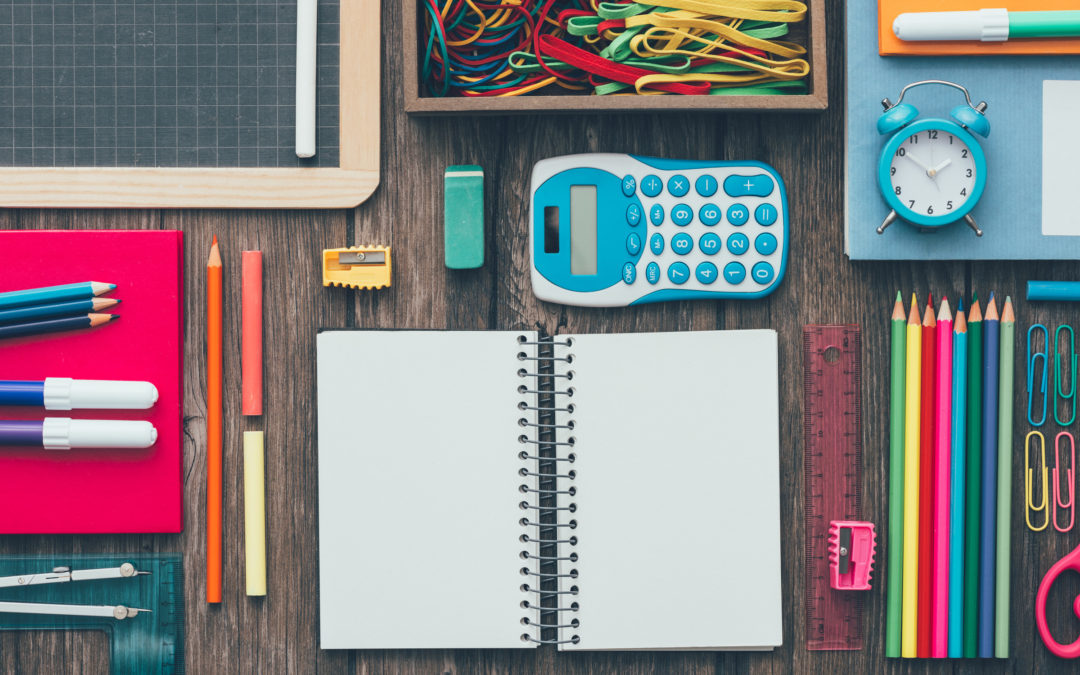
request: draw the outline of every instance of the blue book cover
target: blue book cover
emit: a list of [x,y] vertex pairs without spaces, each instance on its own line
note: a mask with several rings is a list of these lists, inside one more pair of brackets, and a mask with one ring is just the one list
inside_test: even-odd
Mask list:
[[[1080,236],[1045,236],[1042,221],[1043,80],[1080,80],[1080,56],[879,56],[877,40],[877,3],[872,0],[854,0],[846,4],[846,142],[845,251],[851,259],[965,259],[1080,259]],[[875,231],[891,210],[879,192],[877,180],[879,154],[889,137],[878,134],[876,123],[883,110],[881,100],[886,97],[895,102],[905,84],[928,79],[949,80],[968,88],[973,102],[986,101],[991,134],[978,140],[987,157],[987,188],[971,213],[985,234],[980,238],[962,221],[926,233],[899,219],[880,235]],[[965,102],[961,91],[940,86],[925,86],[910,90],[903,100],[918,107],[921,120],[930,117],[948,119],[952,108]],[[1080,177],[1074,182],[1080,194]],[[1080,235],[1080,221],[1074,231]]]

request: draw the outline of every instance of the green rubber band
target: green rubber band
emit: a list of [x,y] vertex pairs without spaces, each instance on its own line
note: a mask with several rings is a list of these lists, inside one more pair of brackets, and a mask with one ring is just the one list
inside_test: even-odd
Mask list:
[[597,14],[601,19],[608,20],[614,20],[623,19],[643,13],[650,10],[650,6],[639,3],[633,3],[627,4],[603,2],[598,4],[597,10]]
[[577,16],[569,18],[567,22],[567,32],[571,35],[580,37],[598,34],[598,25],[603,19],[595,15],[589,16]]

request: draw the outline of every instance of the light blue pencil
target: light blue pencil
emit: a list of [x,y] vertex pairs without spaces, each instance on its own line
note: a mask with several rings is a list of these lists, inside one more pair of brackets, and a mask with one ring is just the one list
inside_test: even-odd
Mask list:
[[115,284],[91,281],[14,291],[0,292],[0,309],[48,304],[93,298],[108,292],[116,288]]
[[950,509],[950,560],[948,626],[948,657],[961,658],[963,654],[964,620],[964,591],[965,505],[966,459],[965,454],[966,428],[967,367],[967,324],[961,301],[954,322],[953,347],[953,384]]

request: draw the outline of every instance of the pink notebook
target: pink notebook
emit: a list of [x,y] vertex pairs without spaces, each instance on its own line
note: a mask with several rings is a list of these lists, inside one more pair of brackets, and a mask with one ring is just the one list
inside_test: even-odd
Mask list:
[[183,353],[182,280],[182,233],[178,231],[0,231],[0,292],[92,280],[117,284],[110,296],[121,300],[120,304],[107,310],[122,317],[101,327],[47,335],[0,340],[0,379],[42,380],[48,377],[149,381],[157,387],[160,399],[150,410],[94,410],[46,411],[40,408],[0,406],[1,419],[40,419],[44,416],[148,420],[157,428],[158,440],[152,448],[133,450],[76,449],[65,451],[0,447],[0,533],[169,533],[182,531],[183,494],[182,449],[182,363]]

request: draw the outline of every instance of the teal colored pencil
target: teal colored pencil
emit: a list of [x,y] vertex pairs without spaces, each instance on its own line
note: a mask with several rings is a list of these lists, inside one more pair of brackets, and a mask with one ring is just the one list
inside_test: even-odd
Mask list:
[[965,658],[977,658],[978,630],[978,601],[981,485],[982,403],[982,336],[983,318],[977,298],[973,298],[973,303],[968,316],[968,395],[966,458],[966,514],[965,523],[964,628],[963,653]]
[[897,658],[901,656],[903,526],[904,490],[904,442],[906,379],[906,317],[901,294],[898,290],[891,319],[890,404],[889,504],[888,540],[887,545],[888,566],[886,572],[886,657]]
[[959,658],[963,656],[963,608],[965,492],[965,459],[967,388],[967,323],[961,299],[954,321],[953,346],[953,387],[950,495],[950,540],[948,600],[948,658]]
[[90,281],[54,286],[5,292],[0,293],[0,309],[33,305],[44,305],[75,300],[87,299],[101,295],[116,288],[115,284],[96,282]]
[[994,657],[999,658],[1009,658],[1009,642],[1011,523],[1011,495],[1012,461],[1014,353],[1015,325],[1014,309],[1011,298],[1007,296],[1000,319],[1000,349],[999,372],[997,506],[995,621]]

